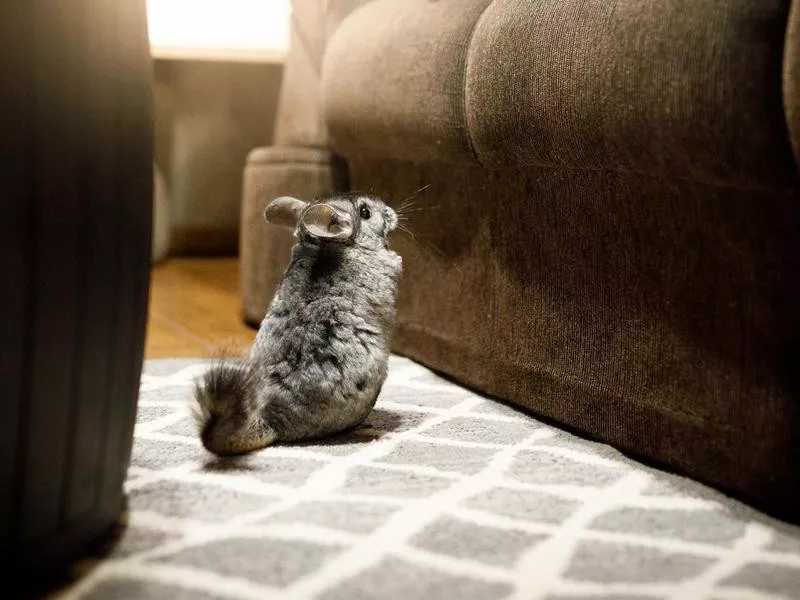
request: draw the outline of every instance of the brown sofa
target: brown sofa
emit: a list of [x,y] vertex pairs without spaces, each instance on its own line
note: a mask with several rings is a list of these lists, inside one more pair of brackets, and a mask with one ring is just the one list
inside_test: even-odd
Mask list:
[[364,189],[396,203],[426,184],[417,204],[434,210],[416,212],[411,227],[439,252],[429,252],[402,233],[393,239],[406,264],[394,349],[474,387],[645,459],[700,480],[783,517],[800,520],[800,190],[793,146],[800,140],[798,2],[685,0],[674,2],[551,0],[533,3],[496,0],[379,0],[323,3],[296,0],[293,44],[286,70],[275,147],[253,151],[246,170],[242,236],[244,311],[249,323],[260,321],[286,261],[290,239],[263,226],[259,213],[269,197],[285,194],[316,196],[337,188]]

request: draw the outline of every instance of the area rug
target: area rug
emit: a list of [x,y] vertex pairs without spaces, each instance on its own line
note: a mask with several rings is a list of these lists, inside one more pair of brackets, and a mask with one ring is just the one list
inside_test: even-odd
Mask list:
[[343,600],[480,599],[754,599],[800,598],[800,530],[770,519],[700,485],[637,464],[607,446],[586,441],[456,385],[403,358],[392,357],[388,382],[365,428],[324,443],[274,447],[240,460],[216,460],[199,445],[187,405],[193,381],[207,366],[199,361],[153,361],[146,363],[127,490],[130,504],[127,527],[114,549],[61,596],[69,598],[254,599],[274,598]]

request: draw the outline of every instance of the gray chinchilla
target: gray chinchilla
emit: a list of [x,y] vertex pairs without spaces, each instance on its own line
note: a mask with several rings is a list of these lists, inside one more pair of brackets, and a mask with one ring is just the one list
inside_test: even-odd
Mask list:
[[298,441],[346,431],[362,423],[373,407],[387,375],[390,337],[395,320],[397,285],[402,269],[401,257],[388,248],[388,235],[399,224],[396,212],[376,198],[352,192],[311,203],[285,196],[272,201],[263,213],[268,223],[294,228],[297,241],[289,264],[247,358],[237,361],[221,361],[204,374],[197,383],[195,392],[201,441],[208,450],[219,455],[238,454],[256,450],[278,441]]

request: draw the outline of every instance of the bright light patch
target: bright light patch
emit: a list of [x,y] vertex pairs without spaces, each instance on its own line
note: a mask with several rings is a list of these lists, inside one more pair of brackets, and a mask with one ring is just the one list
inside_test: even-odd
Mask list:
[[280,60],[288,50],[289,36],[290,6],[288,0],[147,0],[148,20],[151,49],[153,56],[163,58],[232,58],[244,60]]

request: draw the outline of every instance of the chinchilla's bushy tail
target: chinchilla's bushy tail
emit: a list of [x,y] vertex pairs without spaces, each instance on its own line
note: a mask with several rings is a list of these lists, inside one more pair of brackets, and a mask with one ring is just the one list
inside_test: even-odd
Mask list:
[[221,455],[240,454],[263,448],[276,439],[275,432],[264,423],[261,412],[262,407],[259,399],[263,380],[255,363],[249,359],[227,359],[223,357],[219,360],[197,380],[195,388],[195,415],[198,425],[201,440],[205,448],[214,454]]

